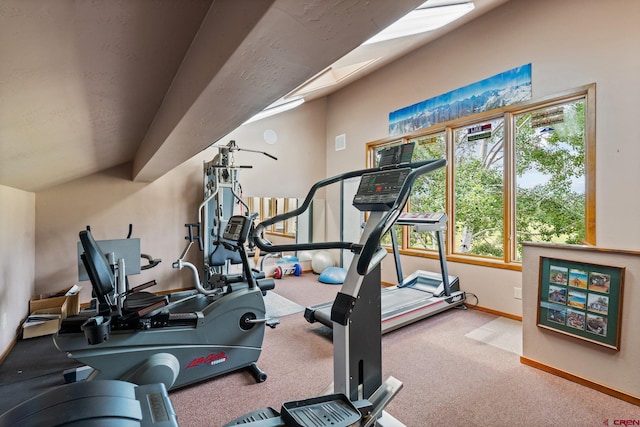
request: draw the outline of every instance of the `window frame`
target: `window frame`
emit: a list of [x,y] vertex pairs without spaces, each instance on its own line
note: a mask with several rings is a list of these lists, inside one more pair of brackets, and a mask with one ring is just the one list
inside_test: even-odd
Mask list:
[[[478,255],[454,253],[455,243],[455,227],[447,226],[446,237],[447,260],[469,264],[521,271],[523,262],[517,259],[516,219],[515,210],[516,206],[515,143],[515,118],[520,114],[580,100],[584,100],[585,124],[584,133],[585,155],[585,233],[583,245],[596,245],[596,124],[595,83],[534,100],[523,102],[439,124],[406,134],[394,136],[366,143],[366,164],[368,168],[375,164],[375,151],[384,146],[405,143],[413,139],[422,138],[441,133],[445,134],[445,151],[447,160],[445,194],[446,211],[450,219],[455,218],[454,202],[454,163],[452,157],[454,150],[453,129],[474,125],[474,123],[502,118],[504,122],[504,136],[505,140],[503,165],[504,195],[504,258],[487,257]],[[398,238],[399,250],[400,254],[437,259],[438,253],[431,250],[409,247],[409,237],[410,227],[404,226],[401,234]]]
[[[297,199],[289,197],[270,197],[248,196],[243,198],[247,204],[250,212],[258,213],[256,220],[258,223],[275,216],[296,209],[297,205]],[[264,230],[266,234],[290,238],[296,238],[297,224],[291,220],[283,221],[281,225],[273,224]],[[258,205],[256,210],[256,204]]]

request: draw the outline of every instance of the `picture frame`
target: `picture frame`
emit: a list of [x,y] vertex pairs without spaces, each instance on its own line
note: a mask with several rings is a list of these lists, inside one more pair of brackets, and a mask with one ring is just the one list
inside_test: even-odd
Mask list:
[[540,257],[540,265],[537,321],[538,327],[580,339],[619,351],[622,311],[624,279],[625,267],[611,266],[551,258]]

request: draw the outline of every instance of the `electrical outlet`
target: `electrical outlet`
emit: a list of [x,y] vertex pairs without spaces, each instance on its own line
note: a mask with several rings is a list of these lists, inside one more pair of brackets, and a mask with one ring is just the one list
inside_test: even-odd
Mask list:
[[514,298],[517,299],[521,300],[522,298],[522,288],[520,287],[514,287]]

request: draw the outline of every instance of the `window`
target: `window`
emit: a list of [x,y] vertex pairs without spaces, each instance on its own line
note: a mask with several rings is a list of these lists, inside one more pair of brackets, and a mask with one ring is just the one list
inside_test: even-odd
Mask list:
[[[450,260],[516,269],[521,267],[522,241],[595,244],[595,109],[593,99],[596,85],[591,85],[542,101],[524,103],[475,115],[470,119],[459,119],[389,140],[375,141],[367,145],[370,166],[375,164],[378,151],[389,145],[415,141],[413,161],[445,157],[447,161],[447,167],[421,177],[415,184],[406,209],[413,212],[446,212],[449,217],[447,232],[447,253]],[[437,243],[432,235],[412,233],[409,227],[397,227],[402,253],[436,257]]]
[[522,241],[545,242],[553,242],[577,244],[587,235],[585,228],[586,223],[585,148],[585,99],[579,99],[515,115],[515,225],[516,243],[515,258],[521,261]]
[[[409,210],[415,212],[446,212],[446,169],[442,168],[417,179],[409,199]],[[446,157],[446,140],[444,131],[422,137],[411,138],[408,142],[414,142],[414,153],[412,161],[419,161]],[[407,235],[407,248],[437,250],[437,241],[434,234],[412,233],[410,227],[405,227],[404,231]]]
[[[249,211],[257,213],[256,224],[267,219],[297,209],[297,198],[254,197],[245,197],[245,201],[249,207]],[[271,225],[265,230],[267,233],[279,235],[286,237],[295,237],[296,233],[297,221],[295,217],[285,221],[279,222]]]
[[[275,209],[272,212],[272,216],[281,215],[286,212],[285,205],[285,198],[275,198],[273,205]],[[285,234],[285,222],[281,221],[276,223],[272,225],[272,232],[279,234]]]
[[[286,221],[285,228],[285,233],[290,236],[295,236],[297,232],[297,217],[292,217]],[[297,198],[286,198],[286,207],[285,212],[289,212],[297,209]]]
[[477,122],[469,126],[453,129],[453,150],[454,201],[452,222],[455,226],[455,253],[476,255],[500,258],[504,257],[504,208],[505,204],[504,147],[504,120],[503,117],[489,121]]

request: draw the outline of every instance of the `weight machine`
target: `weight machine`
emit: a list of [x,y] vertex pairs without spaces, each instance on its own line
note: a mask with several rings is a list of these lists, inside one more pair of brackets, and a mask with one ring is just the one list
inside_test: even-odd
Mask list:
[[[207,284],[215,274],[219,274],[230,264],[239,264],[241,261],[237,255],[227,250],[220,243],[220,238],[230,217],[237,214],[249,215],[249,208],[242,198],[242,189],[239,179],[240,169],[250,169],[252,165],[235,165],[234,152],[242,151],[262,154],[277,161],[277,158],[263,151],[245,149],[238,147],[235,141],[231,140],[227,145],[218,147],[219,153],[210,161],[204,163],[203,170],[203,183],[204,195],[203,200],[198,209],[198,223],[184,224],[188,229],[188,235],[186,239],[191,243],[197,241],[200,249],[203,253],[203,283]],[[182,259],[189,249],[189,245],[181,257]]]

